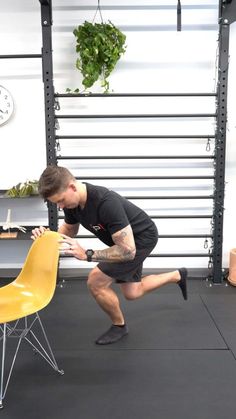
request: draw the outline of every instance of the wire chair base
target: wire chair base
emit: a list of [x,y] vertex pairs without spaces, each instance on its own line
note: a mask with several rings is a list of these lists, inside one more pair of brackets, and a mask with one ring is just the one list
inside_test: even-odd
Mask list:
[[[20,347],[23,341],[30,345],[35,353],[40,355],[53,369],[61,375],[65,372],[59,368],[55,358],[49,342],[44,328],[41,320],[37,312],[29,317],[25,317],[14,322],[14,324],[10,323],[5,323],[0,325],[0,330],[2,333],[0,337],[0,340],[2,340],[2,353],[1,372],[0,395],[0,409],[3,408],[3,399],[5,398],[10,379],[12,374],[17,355]],[[15,351],[7,378],[5,380],[5,369],[6,347],[7,341],[9,338],[13,338],[18,339],[17,345]],[[36,324],[38,324],[41,336],[41,342],[36,334],[35,328]]]

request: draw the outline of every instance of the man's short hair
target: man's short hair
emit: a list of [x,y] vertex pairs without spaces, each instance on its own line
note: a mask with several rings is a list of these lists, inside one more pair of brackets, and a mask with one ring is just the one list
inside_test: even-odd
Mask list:
[[64,191],[67,187],[70,181],[76,181],[75,177],[71,173],[67,168],[53,165],[49,165],[43,172],[40,177],[39,182],[38,191],[39,189],[39,195],[46,200],[51,196]]

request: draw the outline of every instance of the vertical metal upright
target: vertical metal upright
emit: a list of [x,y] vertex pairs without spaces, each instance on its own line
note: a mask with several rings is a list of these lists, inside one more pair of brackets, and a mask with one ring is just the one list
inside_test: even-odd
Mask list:
[[[52,4],[51,0],[39,0],[41,5],[41,15],[42,37],[42,68],[44,88],[45,117],[46,139],[46,146],[47,166],[57,164],[56,153],[55,130],[54,98],[53,71],[52,46]],[[49,223],[50,230],[57,230],[58,226],[57,217],[57,210],[56,206],[48,201]]]
[[228,66],[229,68],[229,46],[230,24],[236,20],[236,7],[235,2],[225,0],[219,1],[219,47],[218,70],[217,103],[217,119],[216,132],[215,155],[215,176],[214,195],[213,228],[212,277],[213,283],[221,283],[223,278],[222,270],[223,238],[223,226],[224,204],[225,174],[225,162],[226,140],[227,108]]

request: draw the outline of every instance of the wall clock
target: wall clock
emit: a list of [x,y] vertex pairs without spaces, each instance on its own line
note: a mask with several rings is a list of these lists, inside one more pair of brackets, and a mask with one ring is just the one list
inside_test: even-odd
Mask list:
[[13,113],[14,107],[14,102],[11,93],[4,87],[0,85],[0,125],[2,125],[9,121]]

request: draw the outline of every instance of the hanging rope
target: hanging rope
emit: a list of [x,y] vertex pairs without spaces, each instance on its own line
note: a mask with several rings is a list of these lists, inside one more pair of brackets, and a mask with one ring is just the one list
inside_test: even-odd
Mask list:
[[100,0],[98,0],[98,3],[97,7],[92,23],[94,23],[96,17],[98,12],[99,12],[100,17],[101,21],[102,25],[103,24],[103,20],[100,4]]

